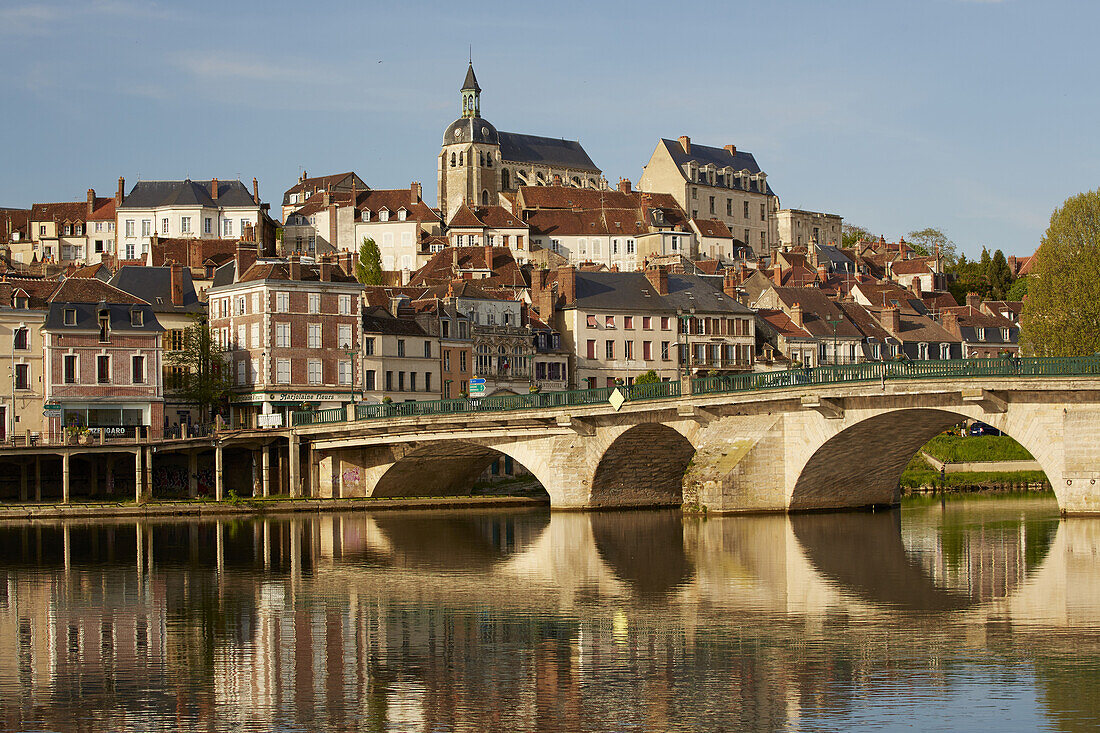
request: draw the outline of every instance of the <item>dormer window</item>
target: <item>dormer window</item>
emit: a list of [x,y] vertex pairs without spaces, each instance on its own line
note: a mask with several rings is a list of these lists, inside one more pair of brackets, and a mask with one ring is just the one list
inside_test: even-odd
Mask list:
[[143,311],[135,309],[130,311],[130,322],[132,327],[143,327]]
[[402,221],[406,221],[407,211],[403,208],[397,212],[398,214],[398,220]]
[[14,308],[21,309],[25,309],[29,308],[29,299],[27,293],[21,289],[15,292],[13,299]]
[[384,222],[389,221],[389,212],[386,208],[379,211],[379,221]]
[[103,343],[109,342],[109,311],[105,310],[101,310],[98,315],[99,333],[99,341]]
[[76,308],[66,308],[64,311],[64,324],[68,326],[76,326]]
[[370,221],[370,217],[371,213],[369,209],[364,209],[361,213],[361,219],[364,223]]

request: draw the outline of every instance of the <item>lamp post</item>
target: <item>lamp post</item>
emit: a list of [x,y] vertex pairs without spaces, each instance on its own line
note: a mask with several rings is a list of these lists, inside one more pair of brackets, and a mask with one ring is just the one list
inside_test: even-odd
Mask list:
[[834,365],[838,364],[837,341],[837,327],[843,320],[841,317],[836,319],[827,319],[826,322],[832,326],[834,339],[833,361]]
[[[678,323],[677,336],[677,371],[678,381],[682,381],[683,375],[683,370],[685,366],[691,367],[688,363],[688,355],[684,353],[681,343],[681,337],[686,335],[687,325],[695,313],[695,307],[691,305],[686,313],[683,308],[677,308],[676,314]],[[691,346],[688,342],[683,346]],[[690,367],[688,373],[690,377]]]

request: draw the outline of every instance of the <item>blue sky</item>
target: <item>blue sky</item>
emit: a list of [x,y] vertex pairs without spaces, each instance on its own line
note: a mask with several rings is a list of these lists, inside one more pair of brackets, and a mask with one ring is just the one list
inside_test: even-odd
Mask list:
[[1094,77],[1100,65],[1100,2],[1051,0],[935,0],[651,2],[295,3],[0,0],[0,52],[5,144],[0,206],[83,199],[88,186],[107,196],[121,174],[129,187],[139,178],[260,178],[261,196],[277,210],[282,194],[305,168],[311,175],[354,170],[373,188],[402,187],[419,179],[434,203],[436,162],[443,129],[457,116],[468,48],[472,43],[485,117],[504,130],[579,139],[613,184],[621,176],[636,181],[658,138],[688,134],[699,144],[732,144],[754,153],[786,206],[832,212],[891,238],[925,226],[940,226],[970,255],[985,245],[1016,255],[1033,251],[1053,211],[1068,195],[1098,187],[1100,101]]

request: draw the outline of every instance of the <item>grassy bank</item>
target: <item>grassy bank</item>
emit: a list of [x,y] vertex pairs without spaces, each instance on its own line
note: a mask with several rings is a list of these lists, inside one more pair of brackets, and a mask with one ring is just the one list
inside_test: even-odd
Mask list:
[[1033,460],[1032,456],[1026,449],[1009,436],[981,436],[965,437],[941,434],[936,436],[921,449],[940,461],[956,463],[1026,460]]
[[[919,454],[911,460],[902,475],[900,481],[901,488],[905,493],[923,490],[933,487],[937,490],[944,488],[945,482],[947,491],[956,491],[1005,490],[1027,484],[1034,485],[1047,485],[1046,475],[1041,471],[951,473],[942,478],[940,473],[932,468]],[[1002,460],[1027,460],[1030,456],[1020,459],[999,459]]]

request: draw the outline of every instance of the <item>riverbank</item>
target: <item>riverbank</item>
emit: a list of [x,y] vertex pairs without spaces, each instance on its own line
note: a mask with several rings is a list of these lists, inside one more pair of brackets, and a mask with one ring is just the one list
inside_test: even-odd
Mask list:
[[421,509],[520,508],[550,505],[548,499],[525,496],[457,496],[451,497],[350,498],[339,499],[285,498],[243,498],[219,502],[209,501],[161,501],[138,504],[131,502],[85,502],[65,504],[56,503],[0,505],[0,519],[50,519],[69,518],[92,519],[115,517],[226,516],[354,511],[383,511]]

